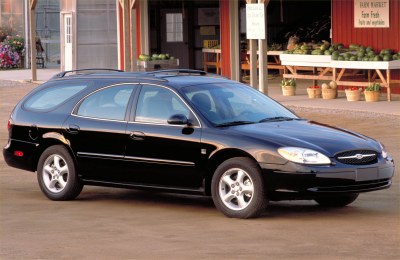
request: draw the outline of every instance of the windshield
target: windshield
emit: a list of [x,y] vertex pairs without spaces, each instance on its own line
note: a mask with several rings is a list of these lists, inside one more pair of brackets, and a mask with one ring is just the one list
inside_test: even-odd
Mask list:
[[183,94],[189,99],[194,107],[205,117],[216,126],[221,126],[245,124],[262,122],[266,122],[270,120],[285,120],[298,119],[298,117],[278,103],[260,92],[246,85],[239,83],[216,83],[214,84],[206,84],[184,87],[182,90]]

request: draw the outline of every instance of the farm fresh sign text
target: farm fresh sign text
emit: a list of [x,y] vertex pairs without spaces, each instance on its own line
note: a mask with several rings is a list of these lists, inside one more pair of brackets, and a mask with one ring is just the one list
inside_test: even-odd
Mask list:
[[354,0],[354,28],[389,28],[389,0]]

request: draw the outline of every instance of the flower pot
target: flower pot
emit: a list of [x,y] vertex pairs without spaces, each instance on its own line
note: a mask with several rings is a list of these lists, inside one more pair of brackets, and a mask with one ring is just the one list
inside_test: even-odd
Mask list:
[[365,99],[368,102],[375,102],[379,101],[380,93],[380,91],[370,91],[366,90],[364,91]]
[[311,87],[307,88],[308,97],[311,98],[321,98],[321,94],[322,94],[321,88],[320,88]]
[[295,87],[291,86],[282,86],[282,90],[283,96],[294,96],[295,94]]
[[359,89],[355,90],[349,89],[347,89],[345,90],[346,94],[347,101],[360,101],[361,95],[361,91]]
[[325,99],[335,99],[337,96],[337,90],[335,89],[328,88],[330,89],[322,89],[322,98]]

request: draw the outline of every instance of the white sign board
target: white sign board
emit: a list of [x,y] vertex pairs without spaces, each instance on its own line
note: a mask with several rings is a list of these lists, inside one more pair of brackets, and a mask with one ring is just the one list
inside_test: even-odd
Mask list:
[[354,0],[354,28],[389,28],[389,0]]
[[265,4],[246,4],[246,25],[247,39],[266,39],[265,18],[266,20]]

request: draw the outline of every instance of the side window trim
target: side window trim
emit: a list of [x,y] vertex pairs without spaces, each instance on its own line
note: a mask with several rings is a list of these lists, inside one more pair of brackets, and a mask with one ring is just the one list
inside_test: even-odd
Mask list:
[[[79,80],[73,80],[75,81],[70,81],[64,83],[64,85],[62,81],[61,83],[58,81],[54,82],[44,83],[47,85],[43,88],[37,88],[32,91],[29,95],[30,97],[23,102],[21,106],[21,108],[27,111],[44,112],[48,112],[56,109],[75,97],[80,93],[91,87],[94,83],[92,81],[84,80],[85,81]],[[84,85],[86,86],[74,94],[53,107],[44,109],[39,109],[29,108],[25,105],[30,99],[39,93],[50,89],[51,88],[56,88],[60,85],[69,86],[73,86]]]
[[[94,91],[89,93],[80,99],[76,104],[72,110],[71,113],[72,116],[80,117],[84,118],[88,118],[97,120],[110,121],[126,122],[129,120],[131,113],[131,109],[133,102],[134,97],[135,97],[139,87],[139,83],[130,82],[128,83],[118,83],[105,86],[102,87]],[[84,101],[87,98],[103,90],[114,87],[122,86],[123,85],[131,85],[132,87],[132,91],[130,95],[129,100],[127,103],[125,111],[125,115],[123,120],[113,119],[106,118],[94,117],[80,115],[79,116],[78,111],[81,105]]]
[[172,92],[175,96],[181,100],[181,101],[189,111],[192,116],[194,121],[192,126],[197,127],[201,127],[201,123],[197,115],[196,114],[185,100],[180,96],[178,92],[171,88],[162,85],[150,83],[145,83],[141,82],[139,88],[137,88],[134,99],[132,108],[131,115],[129,118],[129,123],[147,124],[162,125],[170,125],[167,123],[159,123],[145,122],[135,121],[137,109],[138,104],[140,95],[144,86],[151,86],[160,87],[168,90]]

